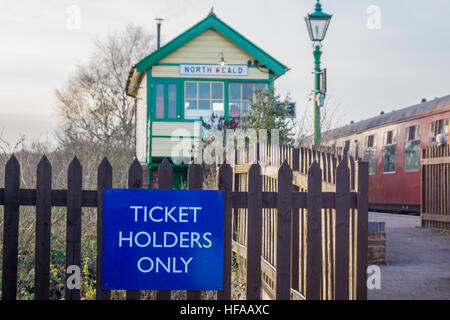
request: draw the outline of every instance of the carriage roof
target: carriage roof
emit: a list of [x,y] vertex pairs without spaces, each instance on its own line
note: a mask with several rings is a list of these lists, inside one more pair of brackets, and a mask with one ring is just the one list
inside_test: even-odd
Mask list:
[[378,115],[378,116],[356,122],[324,133],[328,138],[343,136],[368,130],[374,128],[394,123],[401,122],[442,112],[450,111],[450,95],[444,97],[438,98],[388,113]]

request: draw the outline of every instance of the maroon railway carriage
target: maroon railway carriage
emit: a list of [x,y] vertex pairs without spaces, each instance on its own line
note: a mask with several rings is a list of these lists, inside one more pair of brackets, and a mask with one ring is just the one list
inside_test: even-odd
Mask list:
[[421,185],[421,170],[420,159],[421,149],[435,145],[437,134],[446,133],[448,142],[449,132],[450,106],[450,96],[446,96],[388,113],[342,127],[323,134],[323,139],[326,145],[330,146],[347,148],[351,155],[369,161],[369,195],[370,209],[374,211],[382,211],[420,213]]

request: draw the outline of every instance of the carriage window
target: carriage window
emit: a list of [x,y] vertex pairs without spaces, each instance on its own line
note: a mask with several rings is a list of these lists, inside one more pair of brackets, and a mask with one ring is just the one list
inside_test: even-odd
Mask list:
[[436,145],[436,136],[442,133],[444,133],[448,134],[449,124],[449,119],[442,119],[435,121],[431,122],[430,129],[430,134],[431,138],[430,141],[430,146],[435,147]]
[[368,161],[369,163],[369,174],[375,174],[376,172],[376,156],[375,139],[375,135],[370,135],[365,137],[365,143],[364,160]]
[[371,149],[366,149],[364,153],[364,160],[368,161],[369,163],[369,174],[375,174],[376,172],[376,149],[374,148],[369,148]]
[[405,143],[404,158],[404,167],[405,171],[415,171],[419,170],[420,166],[420,141],[410,141]]
[[434,137],[442,133],[444,133],[444,119],[440,119],[442,120],[439,120],[431,122],[431,129],[430,136]]
[[375,145],[375,135],[368,135],[370,136],[366,136],[365,145],[366,148],[373,148]]
[[383,172],[386,173],[392,173],[396,171],[396,145],[390,145],[384,147],[383,160]]
[[386,131],[384,135],[384,145],[388,145],[395,144],[396,142],[396,130],[392,130],[390,131]]
[[385,145],[383,151],[383,172],[386,173],[392,173],[396,171],[396,131],[387,131],[384,135],[384,143]]
[[404,171],[415,171],[419,170],[420,166],[420,124],[415,126],[411,126],[406,128],[405,135],[404,158]]
[[412,141],[420,139],[420,125],[415,125],[417,126],[411,126],[406,128],[405,133],[405,140],[408,141]]

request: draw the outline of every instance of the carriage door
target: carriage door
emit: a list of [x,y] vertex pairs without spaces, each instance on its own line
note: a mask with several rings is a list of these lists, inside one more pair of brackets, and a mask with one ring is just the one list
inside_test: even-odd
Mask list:
[[153,120],[168,120],[166,121],[181,119],[180,100],[180,87],[177,81],[153,81],[153,103],[152,110]]

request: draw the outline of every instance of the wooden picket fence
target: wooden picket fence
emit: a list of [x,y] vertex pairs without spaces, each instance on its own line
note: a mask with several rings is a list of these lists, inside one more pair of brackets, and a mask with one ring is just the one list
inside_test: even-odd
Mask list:
[[421,206],[421,215],[423,227],[445,230],[450,230],[450,145],[430,148],[423,149],[421,162],[422,168],[421,191],[422,189]]
[[[239,165],[222,164],[218,171],[218,189],[225,193],[223,290],[217,293],[217,299],[231,300],[232,250],[245,257],[247,300],[266,298],[281,299],[367,299],[366,276],[367,261],[368,167],[366,162],[357,162],[357,193],[350,190],[350,177],[345,158],[336,168],[336,192],[322,191],[322,172],[317,161],[312,161],[307,173],[307,190],[295,191],[299,149],[290,149],[289,153],[294,172],[285,158],[275,173],[261,163],[245,164],[245,168]],[[51,209],[55,206],[67,207],[66,246],[66,268],[71,265],[81,265],[81,213],[83,207],[97,208],[96,300],[111,300],[111,292],[102,290],[102,251],[103,195],[104,189],[112,187],[112,168],[106,157],[98,167],[97,190],[82,190],[82,167],[76,156],[68,167],[67,190],[53,190],[51,184],[52,168],[45,155],[38,164],[36,189],[20,189],[20,166],[14,154],[5,165],[5,187],[0,189],[0,205],[4,206],[3,250],[2,277],[2,300],[16,300],[17,290],[19,212],[20,206],[36,206],[35,300],[49,299],[50,263]],[[158,171],[159,189],[172,189],[173,171],[168,159],[164,159]],[[142,188],[143,170],[137,158],[128,169],[128,188]],[[201,165],[193,164],[189,166],[188,189],[198,190],[203,188],[203,173]],[[68,288],[65,283],[65,300],[80,300],[80,290]],[[138,300],[142,297],[140,291],[130,290],[126,292],[126,300]],[[201,298],[201,291],[187,291],[187,300],[197,300]],[[156,299],[167,300],[171,298],[171,291],[157,291]],[[277,180],[270,187],[267,178]]]
[[[237,151],[234,167],[234,187],[237,192],[248,192],[249,198],[248,209],[235,209],[233,219],[233,250],[243,261],[243,271],[248,281],[262,278],[263,298],[272,299],[367,299],[366,276],[367,265],[368,193],[368,163],[364,161],[355,162],[341,151],[333,150],[329,148],[297,149],[267,144],[261,144],[248,149]],[[260,294],[255,288],[250,294],[250,298],[259,298]],[[261,256],[261,261],[257,261],[257,256]]]

